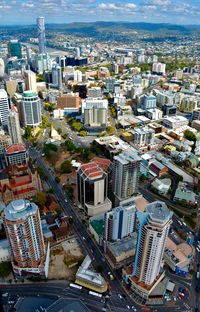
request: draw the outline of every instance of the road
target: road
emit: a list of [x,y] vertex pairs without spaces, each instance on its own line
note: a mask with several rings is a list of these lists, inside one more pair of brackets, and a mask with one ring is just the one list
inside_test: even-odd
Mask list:
[[[109,300],[110,304],[119,305],[119,300],[122,306],[130,305],[128,306],[136,305],[132,301],[126,294],[119,279],[119,276],[116,276],[117,273],[114,271],[112,269],[106,261],[104,261],[104,256],[100,249],[99,249],[97,245],[92,239],[81,219],[79,215],[76,211],[74,205],[63,190],[60,184],[55,182],[55,177],[51,170],[47,166],[43,160],[41,156],[41,152],[36,149],[29,144],[27,144],[29,152],[31,158],[36,161],[37,165],[42,168],[46,177],[46,181],[53,190],[56,198],[63,210],[66,215],[72,216],[74,221],[73,226],[75,232],[81,244],[83,250],[93,259],[94,259],[93,264],[94,268],[97,268],[98,266],[103,264],[104,268],[104,272],[102,274],[107,281],[108,279],[108,272],[112,272],[113,276],[115,277],[115,281],[109,281],[111,288],[111,296]],[[127,297],[120,299],[117,294],[122,294]]]
[[[110,297],[108,300],[108,307],[114,308],[115,311],[119,311],[117,309],[128,306],[132,306],[134,305],[137,309],[137,311],[142,311],[141,305],[137,303],[129,297],[126,290],[123,288],[120,274],[116,271],[113,271],[109,264],[105,261],[104,256],[99,247],[96,243],[92,238],[88,232],[73,204],[61,187],[61,185],[55,182],[55,177],[53,173],[47,166],[41,156],[41,152],[27,143],[28,146],[29,154],[33,160],[35,160],[38,166],[42,168],[47,178],[46,181],[49,185],[54,191],[55,196],[66,215],[72,216],[74,220],[73,226],[74,230],[85,253],[89,255],[93,260],[93,265],[96,270],[98,266],[103,264],[104,270],[102,274],[107,281],[108,279],[108,272],[112,272],[112,273],[116,280],[109,281],[111,288]],[[169,311],[169,308],[166,306],[156,307],[157,312],[165,312]],[[173,307],[174,308],[170,307],[171,312],[175,311],[179,308],[178,304]],[[184,307],[181,302],[182,311],[187,311]],[[119,294],[124,295],[120,300]]]

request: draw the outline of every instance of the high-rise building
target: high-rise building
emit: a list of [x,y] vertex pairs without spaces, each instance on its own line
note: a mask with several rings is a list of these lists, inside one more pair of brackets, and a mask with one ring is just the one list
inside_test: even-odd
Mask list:
[[[140,211],[137,212],[136,222],[137,240],[134,264],[129,266],[123,270],[123,276],[126,283],[130,286],[131,290],[145,301],[153,299],[154,300],[158,295],[160,300],[163,294],[164,296],[165,289],[161,292],[161,288],[166,289],[168,281],[164,279],[165,275],[163,267],[163,259],[166,242],[170,226],[172,222],[172,217],[173,213],[169,210],[164,202],[155,201],[155,202],[148,204],[144,212]],[[162,287],[159,285],[162,280]]]
[[41,102],[37,94],[37,93],[30,91],[25,91],[23,95],[22,101],[21,106],[22,104],[22,109],[23,115],[24,125],[27,126],[35,127],[41,124],[42,121],[41,116]]
[[108,102],[109,101],[98,98],[88,98],[82,101],[82,111],[84,115],[84,123],[85,127],[106,127],[108,122]]
[[4,76],[5,70],[5,66],[4,61],[1,57],[0,60],[0,77]]
[[119,207],[112,209],[112,210],[105,213],[104,235],[105,240],[108,241],[115,241],[120,240],[126,237],[134,232],[135,228],[136,211],[135,204],[133,200],[122,203]]
[[109,176],[108,169],[111,165],[110,161],[106,159],[94,161],[90,163],[80,166],[77,173],[77,184],[78,200],[81,205],[89,216],[93,216],[98,214],[103,213],[111,209],[111,202],[107,196],[109,184]]
[[62,89],[62,72],[61,67],[57,64],[53,64],[52,71],[52,81],[53,85],[59,89]]
[[11,138],[12,142],[12,144],[15,144],[22,143],[22,138],[20,124],[19,119],[19,115],[16,109],[14,107],[9,111],[8,118],[8,132]]
[[127,199],[136,193],[137,193],[138,187],[140,167],[141,158],[138,155],[134,149],[130,148],[129,148],[118,155],[114,157],[113,164],[113,192],[117,202],[123,201],[123,200]]
[[18,59],[22,59],[22,48],[21,43],[17,40],[10,40],[10,42],[8,44],[8,51],[9,57],[15,57],[15,55]]
[[173,213],[169,210],[164,202],[155,201],[157,202],[151,203],[146,206],[145,212],[138,212],[137,219],[138,217],[138,239],[137,243],[135,259],[133,271],[133,276],[137,276],[138,282],[144,283],[146,285],[152,285],[160,273],[166,241],[171,223],[172,223],[172,217]]
[[3,89],[0,89],[0,122],[2,126],[7,126],[8,122],[9,103],[7,92]]
[[44,53],[46,54],[42,54],[36,55],[35,60],[33,63],[34,64],[33,66],[38,73],[38,74],[42,74],[47,70],[51,70],[52,68],[52,61],[48,53]]
[[47,258],[48,251],[46,251],[42,230],[40,216],[38,206],[34,203],[27,200],[19,199],[20,200],[15,200],[5,207],[3,219],[6,232],[9,242],[11,250],[11,257],[13,269],[15,274],[19,276],[34,275],[48,275],[48,256]]
[[39,50],[39,54],[44,54],[45,52],[45,26],[44,17],[41,17],[37,18],[37,26],[38,36]]
[[25,72],[24,70],[24,74],[25,82],[26,90],[30,90],[34,92],[37,92],[36,74],[32,71],[30,70],[26,70]]

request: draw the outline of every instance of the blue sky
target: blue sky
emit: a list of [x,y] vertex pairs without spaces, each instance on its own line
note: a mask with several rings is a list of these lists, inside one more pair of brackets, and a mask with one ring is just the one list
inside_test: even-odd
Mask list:
[[0,24],[30,24],[35,23],[36,16],[44,16],[47,23],[76,22],[82,21],[86,22],[91,21],[126,21],[135,22],[139,21],[146,22],[163,22],[179,24],[200,24],[200,0],[119,0],[39,0],[0,0]]

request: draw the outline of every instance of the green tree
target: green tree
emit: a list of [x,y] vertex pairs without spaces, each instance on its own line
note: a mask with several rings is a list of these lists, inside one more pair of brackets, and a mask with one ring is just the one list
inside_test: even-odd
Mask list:
[[55,182],[60,183],[60,178],[56,176],[55,178]]
[[184,131],[184,134],[185,138],[189,140],[189,141],[193,141],[196,142],[196,135],[191,131],[187,129],[187,130]]
[[68,223],[71,225],[73,225],[74,221],[73,217],[71,215],[68,219]]
[[47,128],[51,126],[51,122],[49,120],[48,116],[44,115],[42,115],[42,128]]
[[79,133],[80,137],[81,135],[82,137],[87,135],[87,131],[83,130],[82,129]]
[[35,202],[41,207],[45,206],[47,199],[46,194],[43,192],[38,192],[35,197]]
[[65,143],[64,143],[68,151],[76,151],[77,149],[75,144],[69,140],[66,140]]
[[63,173],[71,173],[72,171],[72,166],[70,161],[68,160],[66,160],[61,164],[60,168],[60,172]]
[[25,129],[25,131],[24,135],[25,139],[30,139],[28,140],[32,139],[33,135],[32,137],[32,130],[31,126],[27,126]]
[[50,156],[51,151],[56,152],[58,151],[58,148],[55,144],[51,143],[47,143],[49,144],[45,144],[44,149],[44,153],[46,157]]
[[57,128],[58,135],[59,133],[61,136],[62,132],[62,129],[61,128]]
[[1,262],[0,265],[0,277],[4,278],[5,277],[6,277],[10,274],[12,270],[12,266],[10,262]]

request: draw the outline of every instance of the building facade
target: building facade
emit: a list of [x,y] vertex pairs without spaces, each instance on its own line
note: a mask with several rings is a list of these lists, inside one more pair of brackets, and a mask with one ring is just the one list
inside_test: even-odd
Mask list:
[[118,207],[113,209],[112,210],[105,213],[104,235],[105,240],[108,241],[116,241],[126,237],[134,232],[135,228],[136,209],[134,201],[129,201],[127,202],[122,204]]
[[39,48],[39,52],[40,54],[44,54],[45,52],[45,26],[44,17],[40,17],[38,18],[37,19],[37,26],[38,36]]
[[37,94],[37,93],[30,91],[25,91],[23,95],[22,102],[22,109],[23,115],[24,125],[27,126],[35,127],[41,124],[42,120],[41,113],[41,102]]
[[20,124],[19,119],[19,115],[17,111],[13,109],[9,111],[8,118],[8,132],[11,138],[12,142],[12,144],[15,144],[22,143],[22,138]]
[[104,160],[104,165],[103,163],[99,164],[94,161],[90,163],[82,165],[78,170],[77,175],[77,183],[78,201],[85,211],[89,216],[93,216],[98,214],[103,213],[111,209],[111,203],[107,196],[109,183],[108,178],[108,174],[106,170],[110,165],[110,160]]
[[137,193],[139,178],[139,174],[141,158],[137,155],[136,151],[131,149],[131,148],[124,151],[118,155],[114,157],[113,162],[113,192],[116,198],[120,201],[124,200],[130,197],[136,193]]
[[10,244],[11,252],[11,256],[13,269],[15,274],[20,276],[33,275],[43,275],[47,276],[48,272],[47,257],[47,252],[45,247],[41,224],[40,216],[38,206],[34,203],[27,200],[15,200],[5,207],[3,216],[6,233]]
[[27,164],[28,158],[28,154],[23,144],[14,144],[9,146],[4,149],[4,155],[6,163],[7,166],[12,165],[20,165]]
[[7,92],[3,89],[0,89],[0,122],[2,126],[7,126],[8,122],[9,103]]

